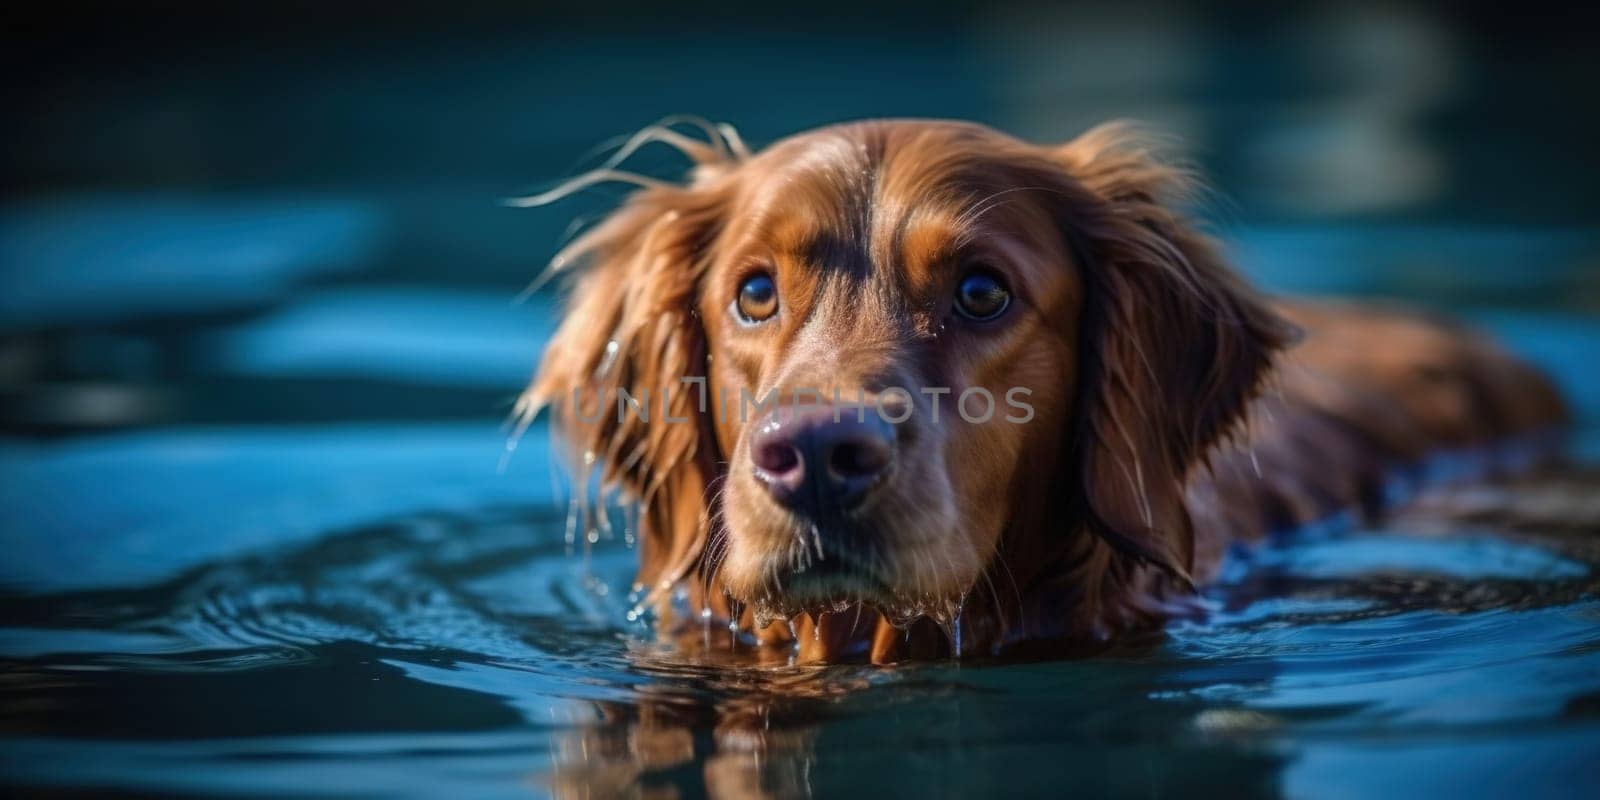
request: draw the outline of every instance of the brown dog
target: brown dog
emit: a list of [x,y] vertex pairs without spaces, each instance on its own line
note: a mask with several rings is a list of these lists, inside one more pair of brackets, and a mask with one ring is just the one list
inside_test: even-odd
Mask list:
[[750,155],[734,136],[712,132],[710,145],[662,129],[649,134],[682,148],[698,165],[683,186],[602,170],[579,180],[630,179],[645,186],[556,260],[588,264],[522,408],[554,407],[556,426],[604,481],[640,505],[640,584],[668,632],[730,619],[746,640],[797,648],[801,660],[896,659],[946,653],[996,652],[1026,644],[1090,646],[1194,610],[1194,586],[1214,575],[1227,545],[1352,509],[1369,516],[1398,500],[1431,456],[1521,442],[1520,456],[1535,455],[1566,417],[1551,383],[1479,336],[1442,321],[1379,308],[1268,303],[1240,280],[1179,208],[1189,184],[1184,173],[1154,157],[1124,126],[1103,126],[1059,147],[1030,145],[973,123],[875,120],[805,132]]

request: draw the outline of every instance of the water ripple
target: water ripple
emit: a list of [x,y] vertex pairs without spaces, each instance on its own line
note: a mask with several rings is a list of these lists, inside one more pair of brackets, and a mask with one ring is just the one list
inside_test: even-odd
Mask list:
[[[354,776],[408,771],[429,785],[528,786],[558,794],[630,792],[666,787],[698,792],[817,794],[874,783],[874,763],[904,765],[882,790],[969,794],[993,789],[982,776],[1021,774],[1111,789],[1109,770],[1161,758],[1157,787],[1275,785],[1376,735],[1406,742],[1554,735],[1571,747],[1571,726],[1594,731],[1600,678],[1600,572],[1593,557],[1593,531],[1506,525],[1499,535],[1480,527],[1442,536],[1413,520],[1393,530],[1270,546],[1208,594],[1216,613],[1100,659],[1047,663],[931,663],[891,669],[760,667],[734,653],[686,657],[656,645],[624,613],[634,554],[606,540],[586,553],[567,554],[563,515],[539,507],[406,514],[292,545],[209,562],[151,586],[8,596],[0,606],[0,726],[13,753],[54,752],[56,760],[4,767],[32,782],[82,784],[83,776],[64,766],[93,760],[108,783],[164,790],[227,790],[247,768],[269,785],[290,786],[319,771]],[[153,751],[149,739],[187,743]]]

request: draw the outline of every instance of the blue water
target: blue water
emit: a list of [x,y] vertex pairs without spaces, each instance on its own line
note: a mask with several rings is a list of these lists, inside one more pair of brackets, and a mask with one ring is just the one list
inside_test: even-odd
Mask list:
[[[688,8],[616,21],[487,2],[422,7],[400,1],[380,16],[337,5],[273,4],[270,14],[82,15],[38,27],[0,50],[16,75],[0,152],[0,787],[30,793],[277,796],[1010,796],[1571,797],[1600,790],[1600,167],[1592,26],[1537,21],[1518,10],[1365,4],[1203,11],[1132,3],[1028,10],[931,2],[843,21],[852,4],[822,2],[805,20],[733,20]],[[1239,557],[1207,594],[1213,613],[1093,659],[1036,663],[938,662],[883,668],[752,667],[741,652],[668,653],[625,614],[635,555],[619,537],[568,546],[566,484],[537,425],[511,451],[502,421],[556,320],[551,293],[512,303],[576,218],[591,217],[618,196],[603,189],[554,210],[504,209],[499,198],[561,179],[594,144],[680,111],[735,122],[754,145],[818,124],[869,116],[960,116],[1047,143],[1113,117],[1136,117],[1181,140],[1219,191],[1206,215],[1247,277],[1275,293],[1392,298],[1449,312],[1484,326],[1556,377],[1576,410],[1572,469],[1525,484],[1476,490],[1366,530],[1327,525]],[[683,167],[652,149],[629,166],[670,177]]]
[[[1382,530],[1311,533],[1253,552],[1208,593],[1214,613],[1102,658],[1054,663],[937,663],[882,669],[729,666],[739,654],[670,654],[624,616],[634,554],[616,538],[574,551],[565,541],[564,484],[537,427],[508,460],[503,428],[472,421],[195,427],[0,444],[0,549],[0,729],[5,779],[34,787],[249,794],[513,796],[671,789],[692,795],[762,789],[782,795],[1133,792],[1158,796],[1210,789],[1244,795],[1337,796],[1428,793],[1561,795],[1600,776],[1600,537],[1594,511],[1559,522],[1447,523],[1425,514],[1401,517]],[[1497,326],[1555,342],[1573,322],[1501,318]],[[1551,360],[1581,397],[1587,362]],[[1563,495],[1593,503],[1594,479]],[[1586,458],[1597,439],[1587,427],[1575,447]]]

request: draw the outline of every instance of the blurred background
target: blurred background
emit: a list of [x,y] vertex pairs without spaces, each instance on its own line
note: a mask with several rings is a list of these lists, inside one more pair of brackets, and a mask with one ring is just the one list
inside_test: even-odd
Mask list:
[[[1251,4],[1103,3],[1052,5],[808,3],[799,14],[766,13],[752,7],[630,3],[560,9],[526,3],[465,0],[444,4],[275,2],[254,7],[164,2],[140,5],[63,3],[7,12],[0,229],[0,430],[27,438],[147,426],[501,418],[530,371],[551,321],[549,295],[512,303],[577,219],[593,218],[621,195],[605,188],[551,209],[502,208],[501,198],[547,185],[594,160],[595,148],[672,113],[733,123],[754,146],[815,125],[881,115],[973,118],[1036,141],[1061,141],[1108,117],[1136,118],[1179,139],[1219,192],[1207,214],[1250,276],[1277,292],[1385,295],[1464,311],[1532,310],[1551,320],[1600,312],[1600,146],[1595,14],[1517,4]],[[683,169],[669,154],[646,152],[636,165],[664,177]]]

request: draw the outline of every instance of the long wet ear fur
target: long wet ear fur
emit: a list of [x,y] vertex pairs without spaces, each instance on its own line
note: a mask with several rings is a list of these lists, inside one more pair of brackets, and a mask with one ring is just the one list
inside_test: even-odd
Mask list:
[[1276,352],[1292,339],[1295,331],[1231,271],[1211,242],[1179,210],[1191,184],[1186,173],[1157,159],[1131,128],[1114,123],[1094,129],[1049,153],[1090,196],[1073,203],[1063,224],[1082,262],[1087,290],[1082,332],[1083,358],[1073,444],[1088,527],[1120,551],[1157,567],[1186,584],[1193,569],[1194,535],[1184,501],[1186,477],[1216,443],[1242,423],[1246,405],[1258,391]]
[[[706,494],[716,474],[718,458],[710,424],[703,416],[697,388],[681,379],[706,376],[706,336],[695,310],[700,282],[722,221],[728,182],[702,169],[687,186],[649,182],[600,224],[565,248],[552,264],[553,269],[575,268],[579,275],[561,324],[545,352],[537,374],[518,406],[525,417],[548,407],[554,428],[575,452],[575,515],[586,527],[594,518],[607,525],[604,511],[592,516],[588,505],[590,484],[597,471],[602,489],[616,489],[640,508],[640,582],[652,588],[676,581],[697,559],[708,527]],[[693,424],[661,424],[668,415]]]

